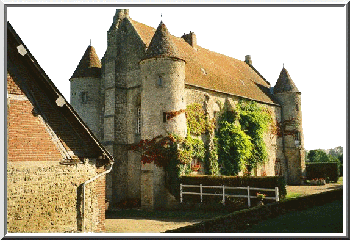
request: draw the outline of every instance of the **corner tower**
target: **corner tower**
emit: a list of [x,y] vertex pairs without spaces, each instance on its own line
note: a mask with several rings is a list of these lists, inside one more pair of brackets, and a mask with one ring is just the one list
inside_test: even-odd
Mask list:
[[[141,104],[141,114],[142,122],[141,139],[152,139],[159,135],[166,136],[171,133],[184,137],[186,136],[186,120],[185,113],[183,112],[170,119],[167,117],[170,112],[176,112],[186,109],[185,94],[185,62],[181,57],[164,23],[161,21],[152,39],[146,52],[146,57],[140,63],[142,83]],[[153,163],[141,165],[142,172],[141,177],[141,206],[146,209],[164,208],[169,202],[169,196],[163,195],[166,193],[164,179],[164,170],[158,167]]]
[[282,108],[282,116],[281,129],[283,136],[283,141],[285,160],[286,158],[285,166],[287,178],[287,183],[293,185],[297,185],[302,183],[302,178],[305,173],[305,154],[303,133],[302,124],[301,99],[301,92],[297,88],[295,84],[292,80],[287,70],[283,67],[273,91]]
[[101,134],[100,113],[101,109],[100,96],[101,65],[101,63],[94,48],[90,45],[86,50],[70,80],[70,91],[71,89],[70,100],[71,104],[79,115],[92,131],[97,138],[101,140]]

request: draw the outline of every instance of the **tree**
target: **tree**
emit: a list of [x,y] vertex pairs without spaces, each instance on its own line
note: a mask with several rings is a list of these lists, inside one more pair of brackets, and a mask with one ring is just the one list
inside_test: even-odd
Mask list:
[[327,154],[324,150],[318,149],[316,150],[310,150],[307,157],[310,162],[329,162],[330,160],[329,156]]

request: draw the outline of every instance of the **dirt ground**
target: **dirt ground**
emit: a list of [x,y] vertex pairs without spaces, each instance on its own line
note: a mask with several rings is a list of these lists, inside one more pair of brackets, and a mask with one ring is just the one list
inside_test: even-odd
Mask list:
[[[162,218],[156,219],[147,219],[140,217],[119,218],[117,217],[111,218],[107,218],[105,222],[106,232],[109,233],[159,233],[185,226],[199,222],[204,219],[190,219],[186,218],[166,219]],[[287,186],[287,193],[295,193],[303,195],[308,195],[331,190],[344,187],[340,184],[336,183],[329,183],[329,184],[318,186],[302,185],[304,186]]]
[[342,188],[343,186],[342,184],[336,183],[329,183],[325,185],[314,186],[310,185],[292,186],[286,186],[287,191],[287,195],[289,193],[297,193],[303,195],[309,195],[326,191],[329,191],[335,189]]
[[158,233],[177,228],[182,227],[199,222],[201,220],[188,222],[189,221],[170,221],[160,220],[138,219],[106,219],[105,226],[107,233]]

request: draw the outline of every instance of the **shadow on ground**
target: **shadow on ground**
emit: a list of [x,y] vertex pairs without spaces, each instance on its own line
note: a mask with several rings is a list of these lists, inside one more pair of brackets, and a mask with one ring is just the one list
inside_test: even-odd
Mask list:
[[172,211],[153,211],[153,212],[136,209],[122,209],[124,210],[106,211],[106,219],[137,219],[154,220],[172,222],[181,222],[188,221],[192,222],[192,221],[196,222],[221,216],[228,214],[230,212],[224,211],[210,211],[200,210],[190,211],[186,210],[186,211],[182,210]]

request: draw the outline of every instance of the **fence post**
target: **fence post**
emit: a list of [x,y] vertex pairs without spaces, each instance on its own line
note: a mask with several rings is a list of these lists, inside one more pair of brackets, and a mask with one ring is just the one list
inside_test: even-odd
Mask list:
[[180,183],[180,202],[181,204],[183,200],[182,197],[182,183]]
[[202,184],[200,184],[200,192],[201,204],[202,202]]
[[247,186],[248,198],[248,207],[252,206],[251,205],[250,198],[250,191],[249,186]]
[[279,191],[278,187],[275,187],[276,203],[277,202],[279,201]]
[[223,205],[225,205],[225,185],[223,185]]

